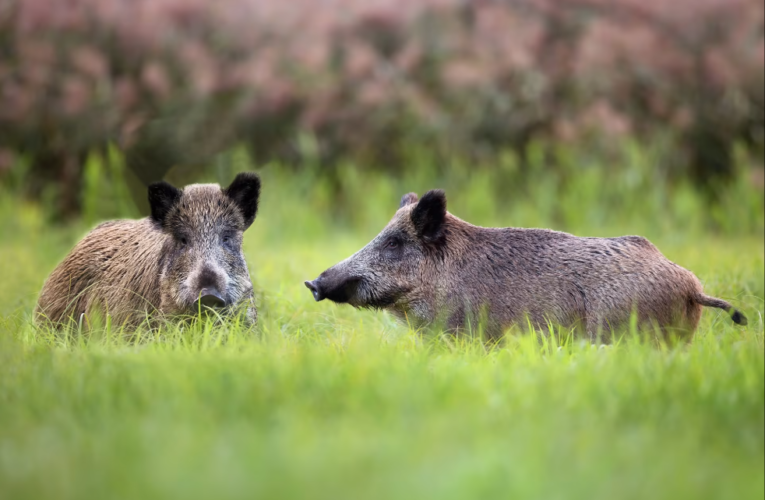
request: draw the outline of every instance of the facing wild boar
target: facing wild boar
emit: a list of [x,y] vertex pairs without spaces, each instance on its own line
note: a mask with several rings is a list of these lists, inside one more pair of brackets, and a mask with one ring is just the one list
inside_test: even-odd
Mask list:
[[656,325],[666,333],[673,330],[690,333],[696,329],[704,305],[730,311],[734,322],[744,325],[747,318],[725,301],[704,295],[699,281],[692,273],[668,260],[647,239],[637,236],[610,238],[577,237],[566,233],[543,229],[487,228],[472,225],[447,212],[444,191],[432,190],[419,199],[415,193],[405,195],[395,216],[377,237],[354,255],[323,272],[316,280],[305,282],[317,301],[325,299],[360,307],[385,309],[416,327],[436,322],[451,330],[461,330],[470,322],[482,319],[487,335],[498,336],[508,326],[528,319],[533,326],[544,328],[548,322],[565,326],[583,328],[591,338],[625,325],[634,310],[641,325]]
[[241,306],[246,308],[246,318],[254,324],[257,313],[253,299],[253,289],[242,250],[242,234],[254,221],[257,211],[261,180],[255,173],[240,173],[227,189],[215,184],[197,184],[178,189],[165,182],[154,183],[147,189],[152,216],[139,220],[124,220],[107,222],[98,226],[81,240],[47,280],[39,297],[35,317],[40,322],[60,325],[97,311],[108,314],[116,325],[137,326],[149,316],[169,317],[195,314],[202,308],[209,307],[225,312]]

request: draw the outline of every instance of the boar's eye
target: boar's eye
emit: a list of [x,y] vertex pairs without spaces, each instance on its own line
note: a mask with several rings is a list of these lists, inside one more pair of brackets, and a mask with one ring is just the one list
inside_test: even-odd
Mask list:
[[384,241],[381,253],[385,259],[397,260],[402,257],[402,252],[403,242],[401,238],[397,236],[392,236]]
[[389,257],[393,257],[398,255],[403,243],[400,237],[396,236],[392,236],[385,240],[383,245],[383,249]]
[[227,247],[228,248],[233,249],[235,246],[235,239],[233,234],[229,233],[223,233],[221,236],[221,241],[222,245]]
[[182,247],[184,247],[188,245],[188,239],[184,236],[179,236],[178,239],[178,241]]

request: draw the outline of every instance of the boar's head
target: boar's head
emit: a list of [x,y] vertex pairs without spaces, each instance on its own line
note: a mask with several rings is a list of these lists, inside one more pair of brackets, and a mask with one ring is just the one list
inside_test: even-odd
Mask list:
[[[402,198],[400,206],[392,220],[373,240],[355,254],[325,271],[315,280],[305,282],[317,301],[328,299],[337,303],[347,303],[356,307],[388,309],[395,313],[405,314],[407,310],[427,308],[437,286],[436,279],[439,263],[443,261],[448,231],[445,223],[447,215],[445,193],[440,190],[431,190],[418,200],[416,193],[409,193]],[[429,316],[428,311],[419,311],[418,317]]]
[[178,189],[163,181],[149,186],[149,199],[152,220],[167,236],[161,252],[160,281],[162,310],[180,314],[194,314],[201,306],[221,309],[232,307],[252,298],[253,290],[242,249],[243,232],[253,223],[257,212],[260,189],[260,179],[255,173],[240,173],[228,188],[223,189],[216,184],[197,184]]

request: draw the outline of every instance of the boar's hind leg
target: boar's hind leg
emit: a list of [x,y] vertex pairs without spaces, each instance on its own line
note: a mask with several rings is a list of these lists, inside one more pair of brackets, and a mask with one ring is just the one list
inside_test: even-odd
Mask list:
[[684,320],[684,326],[691,337],[696,330],[701,317],[702,311],[702,306],[696,300],[690,299],[686,306],[686,312]]

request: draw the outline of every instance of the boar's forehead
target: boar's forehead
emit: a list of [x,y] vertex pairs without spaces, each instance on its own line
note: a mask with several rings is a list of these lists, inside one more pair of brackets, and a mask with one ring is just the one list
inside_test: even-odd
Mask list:
[[405,236],[414,237],[414,226],[410,218],[412,207],[404,207],[399,210],[383,229],[365,246],[362,250],[376,246],[377,244],[381,244],[390,236],[395,234]]
[[243,217],[235,203],[223,193],[219,185],[192,185],[184,188],[183,193],[172,215],[172,226],[202,233],[219,230],[225,227],[242,230],[244,222]]
[[413,204],[400,208],[389,222],[378,235],[379,236],[387,235],[393,232],[403,232],[411,235],[415,235],[414,225],[411,219],[411,214],[414,208]]

